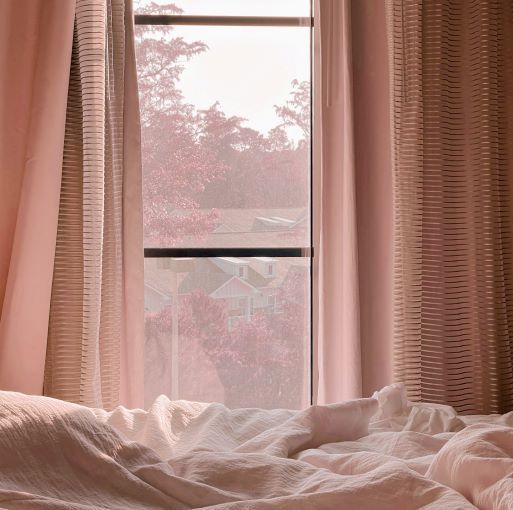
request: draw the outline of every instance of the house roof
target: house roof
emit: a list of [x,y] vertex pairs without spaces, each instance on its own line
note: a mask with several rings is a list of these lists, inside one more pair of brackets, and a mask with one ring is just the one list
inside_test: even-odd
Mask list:
[[187,274],[179,287],[179,294],[188,294],[197,289],[202,289],[209,295],[233,278],[240,279],[254,288],[259,289],[265,287],[270,287],[273,281],[277,279],[276,277],[272,278],[266,278],[251,266],[251,259],[246,258],[242,259],[237,259],[237,263],[244,263],[248,265],[247,279],[238,278],[240,277],[224,271],[217,265],[209,259],[196,259],[196,271]]
[[[305,208],[285,208],[283,209],[217,209],[219,220],[214,230],[205,238],[199,238],[193,235],[185,235],[173,247],[267,247],[271,246],[276,247],[305,246],[309,243],[308,223]],[[187,217],[192,211],[188,210],[174,210],[171,215]],[[211,209],[193,211],[197,213],[209,213]]]
[[167,270],[157,268],[158,259],[145,259],[144,269],[145,285],[150,288],[167,297],[171,295],[170,288],[170,278]]
[[203,273],[191,272],[186,276],[179,287],[179,294],[189,294],[197,289],[202,289],[209,295],[233,278],[233,275],[225,273]]
[[[253,287],[261,290],[278,288],[282,286],[285,280],[298,270],[307,275],[309,264],[309,260],[305,258],[254,258],[236,258],[236,264],[248,264],[247,277],[244,281]],[[189,294],[197,289],[202,289],[209,295],[233,278],[238,278],[238,276],[224,270],[210,258],[195,258],[194,263],[194,270],[187,273],[181,273],[178,279],[178,290],[181,295]],[[171,297],[171,279],[170,270],[158,268],[157,259],[145,259],[145,284],[149,287],[155,289],[164,296]],[[274,277],[268,277],[262,273],[265,263],[274,261]]]

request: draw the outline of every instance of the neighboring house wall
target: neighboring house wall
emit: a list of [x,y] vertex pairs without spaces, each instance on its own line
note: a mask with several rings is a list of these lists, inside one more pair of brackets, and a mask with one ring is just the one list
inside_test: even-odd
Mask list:
[[[228,310],[229,326],[236,321],[229,318],[242,318],[248,320],[253,314],[264,313],[268,314],[279,313],[279,289],[286,276],[282,271],[278,273],[276,269],[277,263],[276,259],[262,257],[248,260],[231,258],[213,259],[197,259],[195,270],[190,273],[184,273],[179,280],[188,284],[179,287],[179,294],[183,296],[188,295],[196,289],[203,289],[211,298],[222,300],[227,303]],[[148,278],[145,288],[145,306],[147,311],[156,312],[171,304],[172,299],[170,286],[163,284],[164,276],[160,270],[153,273],[154,282]],[[245,269],[243,278],[239,276],[241,267]]]
[[151,312],[157,312],[166,306],[170,305],[171,301],[170,297],[164,293],[160,292],[148,285],[145,285],[144,290],[144,296],[145,310]]

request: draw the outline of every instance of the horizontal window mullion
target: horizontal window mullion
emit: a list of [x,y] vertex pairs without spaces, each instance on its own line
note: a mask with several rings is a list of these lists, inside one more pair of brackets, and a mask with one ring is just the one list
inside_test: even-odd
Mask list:
[[307,247],[299,248],[290,247],[286,248],[144,248],[144,258],[207,258],[230,257],[280,257],[284,258],[305,257],[313,257],[313,248]]
[[249,16],[204,16],[141,14],[135,14],[134,21],[136,25],[196,25],[219,26],[243,26],[282,27],[309,27],[313,26],[313,18],[307,17],[271,17]]

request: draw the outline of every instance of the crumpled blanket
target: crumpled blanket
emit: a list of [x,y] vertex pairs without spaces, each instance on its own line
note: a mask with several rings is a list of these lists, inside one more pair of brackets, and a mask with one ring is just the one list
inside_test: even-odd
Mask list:
[[119,408],[109,413],[47,398],[0,391],[0,507],[10,509],[188,509],[193,508],[226,509],[391,509],[513,509],[513,417],[509,415],[473,419],[461,418],[448,406],[409,403],[402,385],[391,385],[370,397],[327,406],[314,406],[303,411],[244,409],[230,410],[222,405],[169,400],[161,395],[147,411]]

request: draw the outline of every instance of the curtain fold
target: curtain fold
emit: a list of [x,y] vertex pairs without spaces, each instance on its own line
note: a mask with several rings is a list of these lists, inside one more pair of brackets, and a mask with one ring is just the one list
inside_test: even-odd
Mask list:
[[317,65],[314,72],[314,171],[315,247],[314,274],[317,284],[314,307],[315,400],[321,404],[369,394],[391,381],[392,377],[392,194],[389,134],[390,128],[387,47],[385,9],[383,1],[318,0],[315,5],[316,22],[314,48]]
[[513,3],[509,0],[387,0],[393,97],[395,260],[395,378],[406,383],[411,399],[448,403],[461,412],[474,413],[506,412],[513,409],[513,259],[512,253],[513,145]]
[[62,177],[44,383],[44,393],[50,396],[96,407],[111,408],[121,403],[133,407],[143,404],[143,274],[140,133],[138,109],[131,2],[122,0],[77,0],[74,28],[62,169]]
[[39,394],[43,391],[43,379],[56,235],[66,110],[75,4],[67,0],[1,0],[0,5],[0,311],[0,389]]

